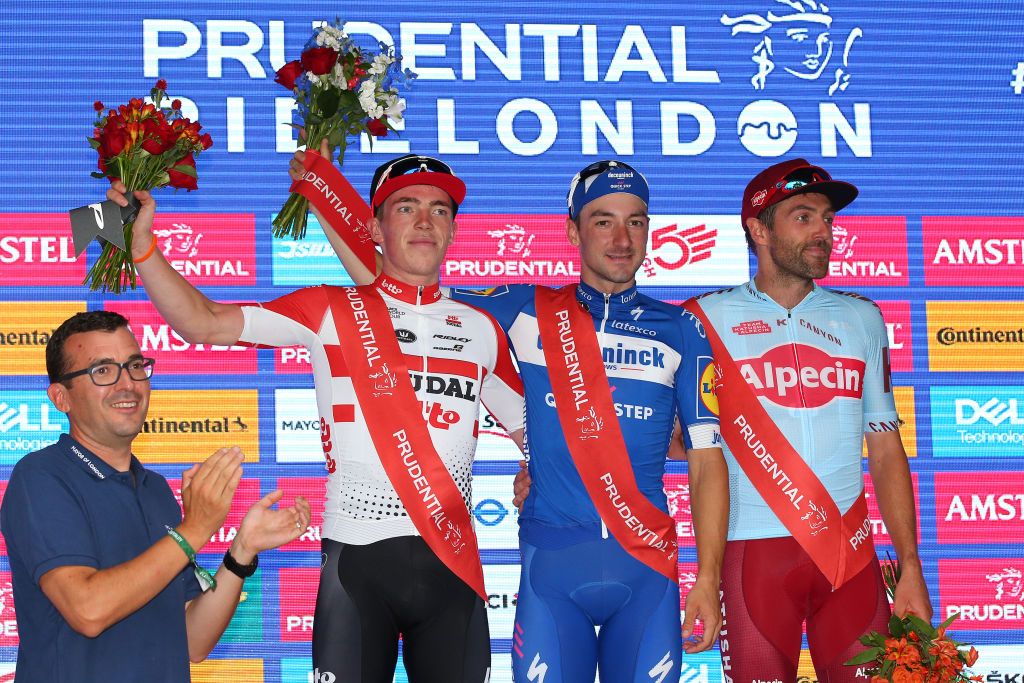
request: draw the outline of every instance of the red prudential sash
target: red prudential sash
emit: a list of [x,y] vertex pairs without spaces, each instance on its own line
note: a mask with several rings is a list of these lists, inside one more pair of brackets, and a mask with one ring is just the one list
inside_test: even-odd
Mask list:
[[535,299],[539,332],[560,423],[572,458],[587,491],[605,525],[619,543],[634,557],[671,580],[677,581],[678,551],[674,520],[656,507],[639,491],[615,411],[599,345],[591,317],[583,311],[575,296],[575,285],[555,290],[545,287],[536,287]]
[[372,273],[376,273],[377,268],[375,256],[376,252],[366,224],[371,215],[371,210],[359,194],[333,164],[315,151],[306,150],[303,164],[305,169],[302,177],[292,183],[290,190],[304,196],[322,214],[330,225],[322,227],[335,231],[365,267]]
[[702,322],[713,352],[716,366],[716,384],[723,437],[743,470],[765,501],[836,589],[875,559],[867,506],[863,492],[845,515],[840,514],[838,507],[822,483],[776,425],[751,389],[722,340],[699,304],[691,299],[682,306]]
[[345,362],[350,370],[355,393],[383,467],[416,528],[438,558],[482,598],[486,599],[477,541],[468,510],[460,492],[433,445],[401,351],[394,334],[386,305],[372,286],[328,288],[328,297]]

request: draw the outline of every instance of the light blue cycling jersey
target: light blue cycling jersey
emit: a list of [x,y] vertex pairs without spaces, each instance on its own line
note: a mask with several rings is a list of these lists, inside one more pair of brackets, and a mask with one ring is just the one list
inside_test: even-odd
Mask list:
[[[878,306],[862,296],[816,287],[796,306],[788,310],[763,293],[752,282],[702,296],[697,300],[769,415],[833,497],[841,512],[845,513],[855,501],[863,487],[862,448],[864,433],[897,430],[899,423],[890,382],[886,328]],[[729,468],[730,490],[729,540],[771,538],[791,535],[752,485],[727,445],[724,450]]]
[[[592,315],[619,422],[639,489],[657,507],[667,513],[663,482],[665,458],[674,422],[678,415],[687,448],[705,448],[721,445],[717,415],[708,403],[713,399],[710,374],[711,350],[695,319],[687,312],[639,293],[635,287],[614,295],[606,295],[582,283],[576,288],[577,298]],[[451,297],[487,310],[506,331],[523,380],[526,394],[526,439],[533,485],[520,517],[520,538],[537,547],[561,547],[601,537],[601,520],[573,464],[554,405],[550,382],[541,346],[532,285],[509,285],[488,290],[452,290]]]

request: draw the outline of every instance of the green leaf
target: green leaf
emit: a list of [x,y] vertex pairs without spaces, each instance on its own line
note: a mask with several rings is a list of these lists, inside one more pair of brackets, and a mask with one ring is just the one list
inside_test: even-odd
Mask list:
[[863,664],[875,661],[883,651],[881,648],[871,648],[864,651],[845,662],[844,665],[851,666]]
[[897,615],[893,614],[889,620],[888,629],[891,635],[897,638],[904,637],[906,634],[906,629],[903,620]]

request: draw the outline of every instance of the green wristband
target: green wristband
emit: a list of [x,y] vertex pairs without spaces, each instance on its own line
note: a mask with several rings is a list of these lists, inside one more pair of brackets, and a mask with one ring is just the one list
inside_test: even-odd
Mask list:
[[178,532],[173,528],[166,526],[168,535],[174,540],[186,555],[191,565],[203,591],[216,588],[216,581],[213,575],[207,570],[198,564],[195,551],[187,540]]

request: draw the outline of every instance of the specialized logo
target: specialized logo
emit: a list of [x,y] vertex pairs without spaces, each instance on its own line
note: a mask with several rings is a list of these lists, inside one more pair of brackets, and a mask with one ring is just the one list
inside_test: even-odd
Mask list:
[[850,30],[841,49],[841,66],[833,38],[836,34],[832,27],[833,18],[827,5],[813,0],[776,0],[772,3],[765,2],[769,9],[763,14],[751,13],[733,17],[723,13],[720,23],[731,29],[732,36],[751,34],[757,41],[753,47],[751,59],[758,69],[749,81],[756,91],[766,89],[768,76],[779,68],[793,77],[805,81],[828,81],[828,96],[847,90],[851,79],[849,60],[854,42],[863,36],[863,32],[858,26]]
[[835,357],[814,346],[798,343],[777,346],[756,357],[738,360],[740,371],[756,395],[765,397],[779,405],[792,408],[819,408],[838,398],[861,398],[863,391],[863,382],[866,365],[864,361],[855,358]]

